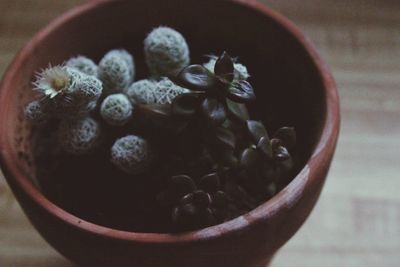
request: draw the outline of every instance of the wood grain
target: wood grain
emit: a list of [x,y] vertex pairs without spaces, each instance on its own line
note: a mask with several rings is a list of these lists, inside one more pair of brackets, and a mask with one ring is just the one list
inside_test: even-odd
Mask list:
[[[345,1],[323,0],[263,0],[269,5],[294,21],[309,36],[332,69],[338,84],[342,107],[342,128],[337,151],[328,180],[316,208],[302,229],[278,254],[272,264],[273,267],[321,267],[352,267],[399,266],[400,258],[400,178],[399,154],[400,146],[400,0],[353,0]],[[0,267],[41,267],[52,266],[65,267],[72,266],[44,242],[24,216],[4,180],[0,176]],[[75,0],[13,0],[0,0],[0,76],[4,71],[17,51],[35,32],[58,14],[83,1]]]

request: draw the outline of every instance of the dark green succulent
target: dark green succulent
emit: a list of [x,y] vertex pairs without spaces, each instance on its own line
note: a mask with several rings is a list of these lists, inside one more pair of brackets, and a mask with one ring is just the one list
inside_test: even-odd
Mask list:
[[229,118],[235,120],[246,121],[249,117],[245,104],[255,99],[254,91],[250,83],[245,80],[234,80],[234,59],[225,52],[216,61],[213,73],[201,65],[191,65],[185,68],[178,74],[172,78],[176,83],[183,87],[190,89],[192,92],[180,95],[176,97],[172,104],[172,113],[179,116],[188,117],[192,116],[197,113],[201,113],[209,124],[215,126],[220,126]]
[[202,65],[191,65],[185,68],[172,78],[176,83],[191,90],[191,92],[179,95],[174,100],[172,104],[172,114],[186,126],[185,121],[195,121],[199,124],[203,124],[205,142],[214,159],[220,164],[226,166],[236,166],[238,162],[237,158],[234,154],[236,146],[236,138],[229,126],[236,123],[243,123],[250,118],[245,104],[255,99],[255,95],[252,86],[246,80],[234,80],[234,59],[225,52],[216,60],[214,68],[214,73],[210,71]]
[[262,168],[263,176],[271,181],[276,181],[282,175],[286,174],[293,166],[293,161],[289,151],[291,149],[296,145],[296,134],[293,127],[283,127],[277,130],[273,137],[269,138],[267,131],[262,123],[257,121],[249,120],[247,122],[247,127],[251,142],[249,147],[243,150],[240,157],[240,166],[247,170],[251,171],[255,168]]
[[255,208],[275,194],[281,178],[293,168],[293,161],[289,152],[296,143],[295,129],[288,127],[281,128],[270,138],[263,124],[250,119],[246,104],[255,99],[253,88],[246,80],[234,80],[234,59],[224,52],[216,61],[213,73],[201,65],[190,65],[171,78],[178,85],[190,89],[189,93],[178,95],[169,107],[157,107],[154,112],[175,122],[175,140],[169,147],[178,158],[179,166],[165,162],[170,174],[183,173],[190,175],[173,175],[168,188],[158,195],[160,205],[166,207],[171,214],[171,219],[177,230],[193,230],[217,224],[241,215]]
[[225,212],[230,202],[229,198],[221,189],[221,184],[220,179],[217,173],[214,172],[209,174],[202,176],[197,183],[190,177],[186,175],[178,175],[171,178],[169,186],[165,191],[160,193],[157,198],[161,206],[163,206],[171,209],[171,217],[173,222],[177,229],[182,230],[192,230],[213,225],[224,221],[226,212]]

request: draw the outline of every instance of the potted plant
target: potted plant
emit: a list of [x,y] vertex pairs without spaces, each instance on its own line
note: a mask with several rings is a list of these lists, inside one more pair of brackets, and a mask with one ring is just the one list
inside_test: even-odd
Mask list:
[[[0,130],[1,162],[6,178],[28,216],[43,237],[66,257],[81,265],[120,266],[265,266],[276,250],[288,240],[305,220],[318,197],[332,157],[337,137],[339,120],[336,89],[328,71],[311,46],[292,24],[260,4],[240,1],[180,1],[179,17],[170,2],[153,1],[109,1],[88,3],[69,12],[46,28],[19,54],[2,81],[0,95]],[[153,49],[167,42],[156,39],[169,33],[169,41],[182,38],[170,28],[162,27],[147,35],[156,25],[170,25],[179,30],[187,39],[170,60]],[[86,58],[72,58],[63,66],[44,69],[36,80],[33,73],[50,63],[57,64],[79,53],[99,62],[98,66]],[[248,76],[224,50],[240,55],[252,71],[252,77],[247,81]],[[188,46],[194,62],[199,62],[203,55],[212,51],[221,52],[204,65],[189,65]],[[32,101],[31,81],[42,94],[47,96],[45,101]],[[224,18],[220,14],[246,19],[246,25]],[[141,14],[155,12],[160,16],[138,20]],[[154,85],[163,96],[148,95]],[[58,121],[48,123],[41,130],[35,125],[51,120]],[[208,165],[211,157],[213,163],[199,171],[200,161]],[[146,80],[146,64],[154,80]],[[63,149],[62,156],[48,147]],[[291,150],[296,142],[294,157],[292,162]],[[145,52],[139,53],[144,38]],[[109,50],[118,46],[130,51],[121,50]],[[94,117],[81,116],[93,111]],[[72,40],[69,45],[59,45],[67,40]],[[297,141],[293,129],[283,125],[295,126]],[[104,161],[106,152],[112,160]],[[58,146],[51,143],[55,135]],[[140,82],[132,83],[135,75]]]

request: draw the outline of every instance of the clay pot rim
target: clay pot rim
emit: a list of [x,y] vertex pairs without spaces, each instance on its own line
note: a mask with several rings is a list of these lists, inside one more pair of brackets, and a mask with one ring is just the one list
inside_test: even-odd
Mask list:
[[[307,194],[307,190],[323,178],[320,174],[328,163],[334,152],[339,130],[340,118],[338,96],[335,83],[329,69],[321,59],[313,45],[308,39],[291,21],[257,1],[249,0],[224,0],[250,9],[268,17],[293,36],[302,46],[309,55],[317,69],[324,88],[326,109],[323,120],[323,127],[317,144],[311,156],[299,174],[282,190],[271,199],[248,213],[244,215],[224,223],[195,231],[176,234],[160,233],[141,233],[118,230],[91,223],[69,213],[51,202],[37,189],[22,170],[15,163],[18,159],[7,140],[6,131],[0,129],[0,163],[5,177],[14,185],[18,187],[37,205],[50,216],[79,230],[107,238],[140,243],[170,243],[197,242],[224,237],[245,231],[253,226],[278,215],[284,210],[290,209],[300,201],[303,195]],[[0,85],[0,122],[4,125],[0,128],[5,129],[7,102],[7,90],[11,85],[13,78],[26,58],[30,56],[35,49],[36,45],[52,32],[68,21],[83,15],[91,10],[118,0],[97,0],[85,3],[70,10],[53,21],[33,37],[29,42],[17,55],[7,70]]]

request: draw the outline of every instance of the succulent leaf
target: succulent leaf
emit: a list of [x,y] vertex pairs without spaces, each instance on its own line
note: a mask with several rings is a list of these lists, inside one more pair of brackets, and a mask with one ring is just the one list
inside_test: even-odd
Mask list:
[[273,153],[269,138],[266,136],[262,136],[257,145],[257,150],[259,151],[265,156],[269,159],[271,159],[273,155]]
[[140,107],[141,113],[142,111],[144,115],[155,118],[166,118],[171,117],[171,109],[170,105],[166,104],[153,104],[145,105],[139,104],[136,106]]
[[176,115],[185,116],[190,116],[194,114],[198,109],[201,103],[201,98],[199,94],[193,93],[187,93],[179,95],[174,99],[174,100],[172,104],[172,113]]
[[243,103],[247,103],[255,99],[255,96],[254,91],[250,83],[245,80],[240,80],[238,81],[234,81],[229,89],[226,96],[230,99],[236,102]]
[[207,192],[214,192],[218,190],[220,186],[220,181],[219,177],[217,173],[210,173],[212,174],[208,174],[202,177],[199,183],[199,188]]
[[182,193],[187,194],[195,190],[196,190],[197,187],[193,180],[188,176],[186,175],[176,175],[171,178],[171,181],[172,183],[178,191]]
[[257,151],[253,148],[246,148],[242,153],[240,159],[240,166],[241,166],[246,169],[250,169],[254,167],[257,164],[258,160],[258,155]]
[[290,150],[291,149],[295,146],[296,142],[296,133],[293,127],[281,127],[283,128],[278,129],[273,136],[274,138],[279,139],[282,141],[283,146]]
[[202,106],[202,111],[206,118],[208,122],[212,125],[216,126],[220,125],[226,120],[227,116],[225,108],[223,104],[219,102],[216,98],[207,98],[203,101]]
[[203,66],[201,65],[188,65],[190,66],[184,68],[179,74],[178,77],[183,87],[185,87],[195,91],[205,91],[209,90],[214,86],[215,82],[214,75]]
[[258,143],[262,137],[268,137],[268,134],[264,126],[261,122],[252,120],[248,120],[247,123],[247,127],[252,138],[254,143],[257,144],[259,144]]
[[211,204],[211,200],[212,202],[210,195],[202,190],[197,190],[193,192],[193,202],[197,207],[204,208]]
[[235,148],[236,140],[235,136],[232,131],[226,128],[222,127],[217,127],[215,130],[215,137],[217,141],[217,143],[227,147],[233,149]]
[[250,119],[248,111],[245,105],[245,104],[235,102],[229,99],[226,99],[226,103],[228,114],[229,114],[235,119],[242,122],[246,121]]
[[232,82],[234,78],[234,61],[231,56],[230,56],[225,52],[222,53],[222,54],[217,60],[214,67],[214,74],[222,78],[228,82]]
[[290,158],[290,155],[288,151],[285,147],[281,146],[280,146],[276,148],[274,157],[277,161],[284,161]]

